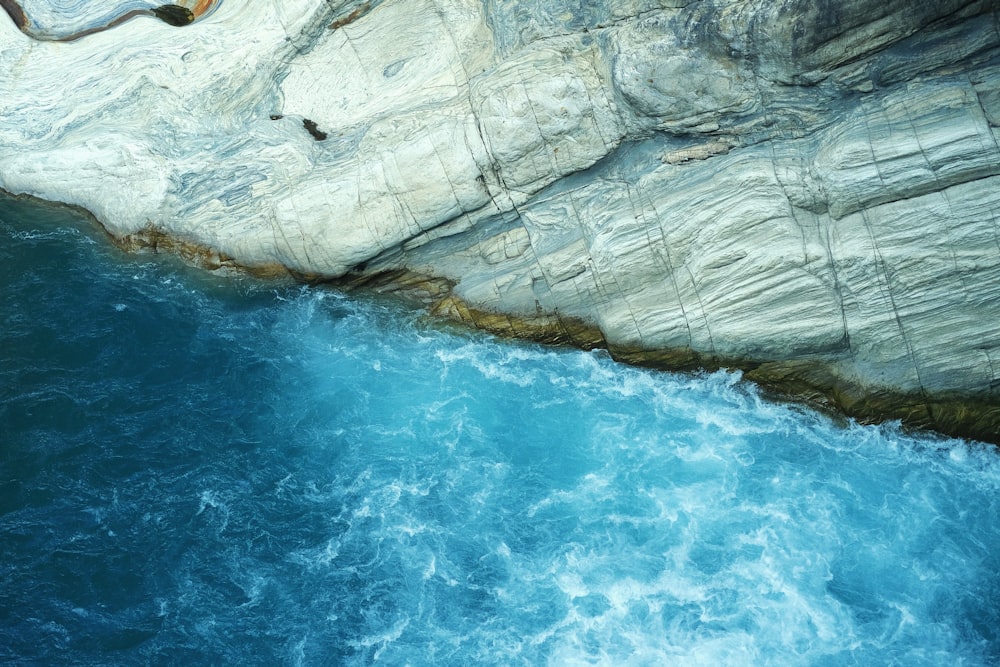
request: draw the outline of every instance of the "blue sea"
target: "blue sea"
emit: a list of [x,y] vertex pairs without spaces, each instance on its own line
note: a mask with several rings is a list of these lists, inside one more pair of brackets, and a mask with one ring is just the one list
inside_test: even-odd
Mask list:
[[0,663],[16,665],[949,665],[991,665],[1000,660],[1000,459],[992,446],[903,432],[897,425],[861,426],[768,400],[735,373],[671,374],[618,365],[605,354],[511,342],[448,327],[393,301],[326,288],[207,273],[163,255],[125,255],[89,223],[62,211],[0,200]]

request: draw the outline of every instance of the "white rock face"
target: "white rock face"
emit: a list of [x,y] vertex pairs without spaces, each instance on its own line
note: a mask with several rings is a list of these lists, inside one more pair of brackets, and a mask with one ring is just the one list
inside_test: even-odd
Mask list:
[[787,364],[824,369],[809,385],[858,394],[907,396],[928,414],[913,421],[961,431],[933,413],[940,396],[986,404],[977,418],[1000,427],[1000,8],[991,0],[914,3],[907,0],[555,0],[267,0],[188,3],[196,21],[178,28],[144,14],[68,43],[45,40],[78,32],[155,3],[109,2],[97,13],[46,0],[18,3],[32,29],[0,19],[0,189],[81,206],[126,242],[155,232],[221,253],[250,268],[279,265],[310,276],[416,275],[446,279],[462,308],[441,308],[487,325],[490,313],[514,317],[515,331],[586,325],[616,351],[686,353],[703,363]]

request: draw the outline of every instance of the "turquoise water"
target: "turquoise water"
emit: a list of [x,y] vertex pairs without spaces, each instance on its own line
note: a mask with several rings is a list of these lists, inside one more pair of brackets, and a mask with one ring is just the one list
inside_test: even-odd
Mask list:
[[0,664],[513,665],[988,665],[1000,658],[1000,461],[992,448],[903,433],[892,427],[843,427],[803,409],[767,402],[732,374],[672,375],[617,365],[604,354],[499,342],[485,335],[447,331],[396,305],[322,289],[213,276],[158,256],[125,257],[84,223],[22,204],[0,202],[0,630]]

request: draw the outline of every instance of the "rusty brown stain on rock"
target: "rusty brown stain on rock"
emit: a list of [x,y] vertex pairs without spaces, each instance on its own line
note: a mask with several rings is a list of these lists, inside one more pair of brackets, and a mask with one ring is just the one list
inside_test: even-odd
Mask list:
[[0,5],[7,13],[15,24],[20,30],[24,30],[27,26],[27,18],[21,7],[13,0],[0,0]]
[[328,27],[329,30],[335,30],[354,22],[371,9],[371,2],[365,2],[347,15],[332,22]]

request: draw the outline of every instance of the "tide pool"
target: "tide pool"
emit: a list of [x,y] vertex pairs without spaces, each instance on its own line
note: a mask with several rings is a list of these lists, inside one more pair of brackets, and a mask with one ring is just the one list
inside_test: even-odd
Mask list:
[[440,326],[395,303],[319,288],[207,274],[163,256],[124,256],[88,224],[66,213],[19,202],[0,201],[0,609],[0,662],[9,664],[488,665],[991,665],[1000,660],[1000,460],[992,447],[880,427],[843,425],[803,408],[768,402],[734,373],[668,374],[618,365],[604,354],[515,343]]

